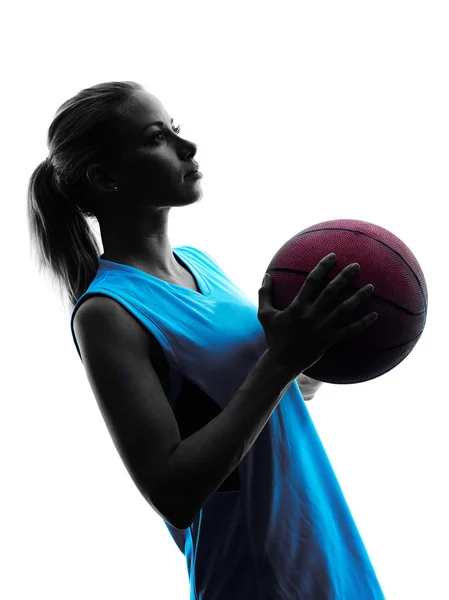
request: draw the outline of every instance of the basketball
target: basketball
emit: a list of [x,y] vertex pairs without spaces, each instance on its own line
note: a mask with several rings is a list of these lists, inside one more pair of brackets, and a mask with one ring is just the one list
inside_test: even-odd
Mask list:
[[266,270],[273,278],[273,307],[281,311],[287,308],[298,293],[309,274],[327,254],[336,253],[336,263],[317,290],[316,299],[332,279],[351,263],[357,262],[360,266],[359,275],[338,295],[338,304],[350,297],[360,288],[370,283],[375,287],[372,294],[360,303],[343,322],[342,326],[355,322],[374,311],[378,313],[378,318],[372,325],[345,340],[337,342],[326,351],[319,361],[303,372],[306,376],[325,382],[340,384],[359,383],[373,379],[391,370],[406,358],[418,342],[425,326],[428,300],[426,282],[418,261],[407,245],[391,232],[375,224],[357,220],[342,219],[318,223],[303,230],[287,241],[274,256]]

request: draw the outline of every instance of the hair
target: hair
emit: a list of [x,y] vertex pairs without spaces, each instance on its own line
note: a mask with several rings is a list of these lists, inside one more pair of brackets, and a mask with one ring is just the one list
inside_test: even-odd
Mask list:
[[92,164],[110,165],[119,160],[120,150],[119,140],[124,128],[123,118],[131,108],[135,92],[144,90],[140,83],[126,81],[103,83],[84,89],[60,106],[48,131],[47,144],[50,156],[35,169],[29,181],[27,214],[31,248],[37,256],[37,267],[40,273],[44,269],[63,298],[68,298],[70,311],[74,308],[78,299],[87,289],[97,274],[100,250],[89,221],[93,217],[97,218],[93,191],[86,178],[86,169]]

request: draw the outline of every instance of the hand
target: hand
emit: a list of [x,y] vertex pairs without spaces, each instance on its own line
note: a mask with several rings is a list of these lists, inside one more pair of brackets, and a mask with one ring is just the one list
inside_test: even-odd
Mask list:
[[296,381],[303,397],[304,401],[309,401],[313,399],[315,395],[318,390],[324,383],[305,375],[304,373],[300,373],[296,378]]
[[356,276],[360,267],[357,263],[355,269],[350,265],[343,269],[324,289],[315,301],[311,301],[325,276],[333,268],[336,258],[333,253],[322,259],[309,274],[300,290],[289,306],[284,311],[276,310],[272,305],[273,283],[269,273],[259,291],[259,303],[258,318],[265,332],[269,350],[286,370],[292,379],[318,361],[332,345],[339,341],[353,336],[374,323],[378,315],[374,312],[349,325],[343,325],[352,311],[372,293],[374,286],[369,284],[360,289],[348,299],[338,305],[337,298],[340,293]]

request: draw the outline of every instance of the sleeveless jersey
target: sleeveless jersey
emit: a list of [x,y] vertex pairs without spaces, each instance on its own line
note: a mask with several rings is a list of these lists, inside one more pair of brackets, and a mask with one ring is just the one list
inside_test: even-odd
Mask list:
[[[174,541],[185,557],[190,583],[190,600],[386,600],[373,567],[333,469],[304,401],[297,383],[292,381],[253,446],[237,467],[239,489],[215,492],[198,513],[189,528],[180,531],[164,521]],[[205,399],[220,412],[234,396],[267,348],[264,331],[257,317],[258,307],[239,289],[210,255],[190,245],[173,248],[174,256],[187,266],[196,280],[201,293],[162,280],[133,267],[99,258],[97,274],[87,290],[78,300],[72,312],[71,327],[75,346],[81,358],[73,329],[73,315],[86,297],[93,295],[105,295],[117,301],[157,338],[169,366],[168,400],[175,412],[181,394],[183,382],[194,386],[203,405]],[[196,400],[192,400],[191,410],[199,410]]]

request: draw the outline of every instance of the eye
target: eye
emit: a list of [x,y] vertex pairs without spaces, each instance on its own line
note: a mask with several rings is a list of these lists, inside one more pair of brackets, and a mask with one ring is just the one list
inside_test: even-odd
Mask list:
[[[179,125],[171,129],[177,134],[179,134],[181,130],[181,125]],[[165,136],[162,131],[160,131],[154,136],[152,137],[157,138],[160,136],[162,136],[165,140]]]

